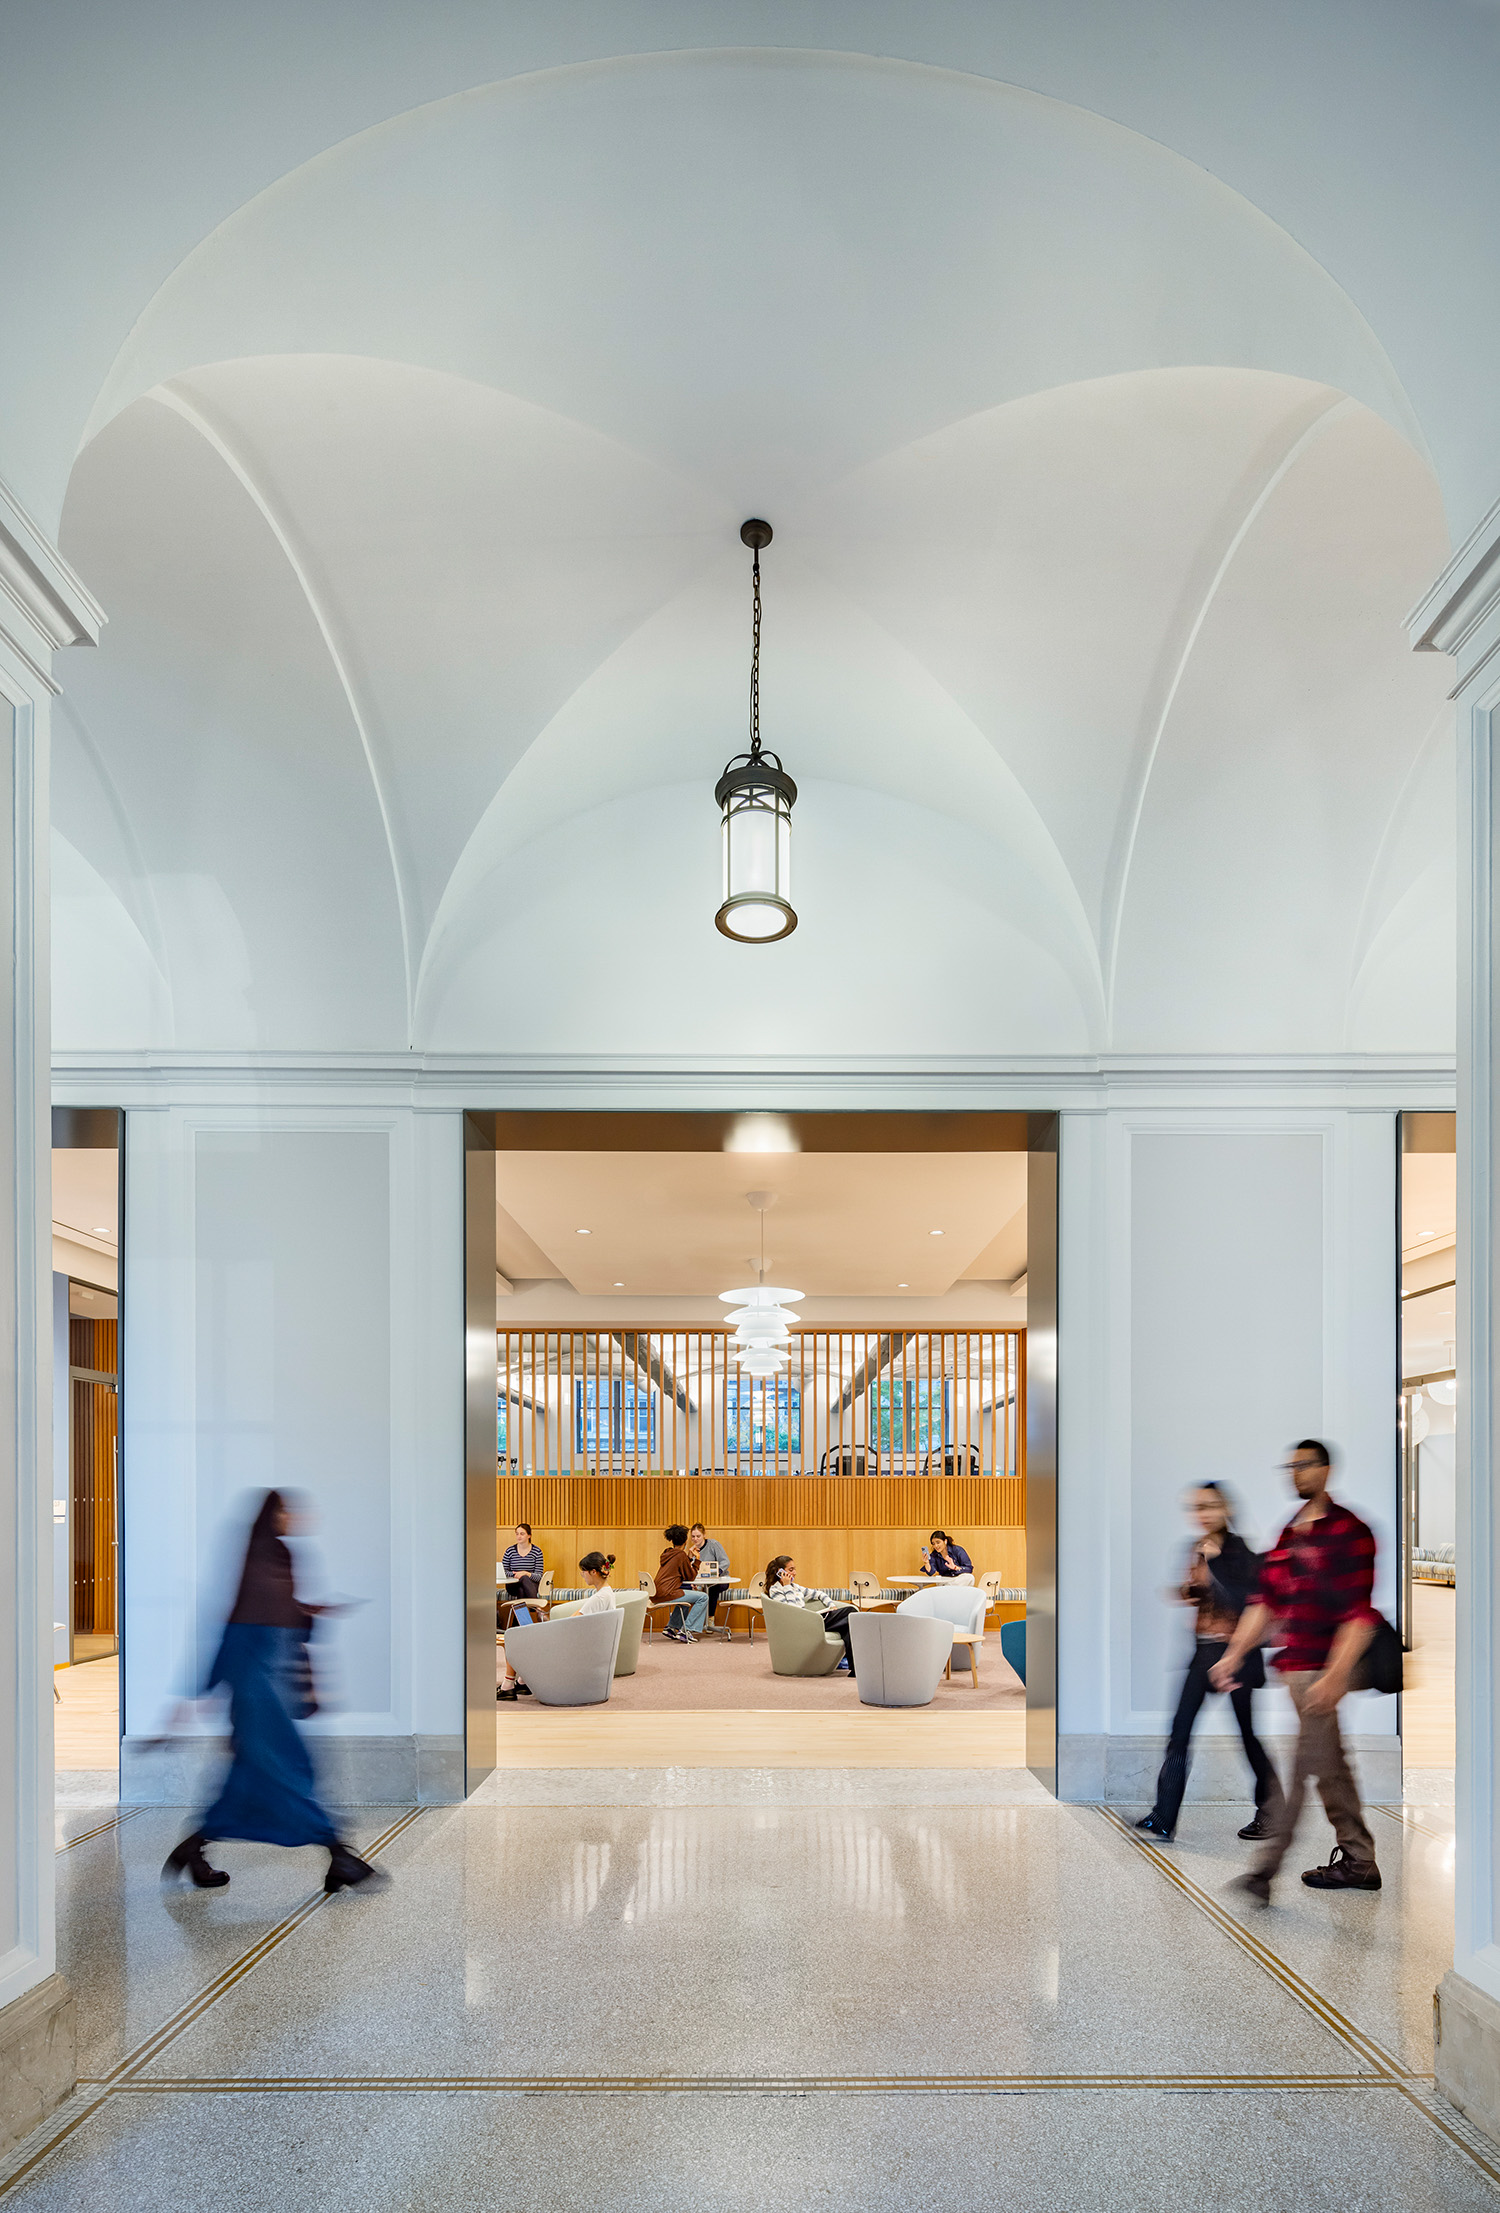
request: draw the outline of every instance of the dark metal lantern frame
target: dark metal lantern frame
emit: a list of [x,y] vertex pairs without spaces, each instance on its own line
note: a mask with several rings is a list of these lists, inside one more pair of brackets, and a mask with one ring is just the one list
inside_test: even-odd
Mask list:
[[[759,727],[759,659],[761,620],[760,551],[772,541],[772,526],[757,517],[742,524],[741,540],[753,550],[752,581],[753,608],[749,751],[731,758],[715,787],[715,800],[721,811],[724,864],[724,897],[715,919],[717,929],[737,943],[769,943],[792,934],[799,920],[788,898],[791,815],[798,789],[777,754],[762,749]],[[763,835],[757,842],[770,860],[770,880],[745,885],[736,881],[736,863],[746,852],[756,816],[765,818]],[[736,915],[751,907],[780,914],[781,927],[752,933],[734,928]]]

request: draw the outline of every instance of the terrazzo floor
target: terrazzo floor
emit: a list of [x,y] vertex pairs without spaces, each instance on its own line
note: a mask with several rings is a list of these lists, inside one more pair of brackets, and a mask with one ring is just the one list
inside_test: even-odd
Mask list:
[[[1223,1888],[1243,1863],[1235,1807],[1190,1803],[1170,1851],[1135,1837],[1127,1810],[1056,1805],[1033,1788],[1005,1802],[920,1803],[909,1776],[821,1801],[804,1774],[795,1799],[708,1803],[701,1769],[684,1803],[612,1802],[609,1772],[587,1802],[363,1809],[350,1831],[393,1877],[379,1894],[321,1899],[321,1855],[225,1845],[226,1892],[161,1891],[157,1874],[181,1817],[154,1807],[118,1819],[80,1790],[57,1861],[63,1968],[79,1997],[81,2089],[0,2171],[5,2213],[117,2213],[120,2208],[498,2209],[852,2207],[1134,2209],[1206,2195],[1235,2213],[1500,2208],[1500,2156],[1434,2096],[1430,1996],[1451,1955],[1452,1811],[1434,1790],[1376,1814],[1386,1889],[1334,1898],[1285,1882],[1269,1914],[1242,1908]],[[1310,1811],[1292,1868],[1326,1856],[1327,1827]]]

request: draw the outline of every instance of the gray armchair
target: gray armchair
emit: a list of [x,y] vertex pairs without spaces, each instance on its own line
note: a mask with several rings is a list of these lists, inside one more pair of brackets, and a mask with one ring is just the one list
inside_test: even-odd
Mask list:
[[538,1700],[545,1704],[574,1706],[608,1701],[626,1615],[619,1609],[543,1624],[517,1625],[506,1634],[507,1658]]
[[761,1616],[767,1635],[773,1672],[786,1676],[822,1676],[833,1671],[845,1654],[842,1640],[826,1631],[820,1610],[790,1604],[766,1602]]
[[852,1616],[849,1624],[860,1701],[867,1705],[890,1707],[906,1707],[930,1704],[953,1649],[953,1623],[938,1617],[898,1614],[865,1613]]
[[[648,1593],[641,1591],[616,1590],[614,1594],[616,1610],[624,1617],[621,1638],[613,1672],[615,1678],[632,1675],[637,1671],[639,1651],[648,1608]],[[577,1615],[583,1602],[573,1601],[552,1609],[550,1618],[554,1623]]]

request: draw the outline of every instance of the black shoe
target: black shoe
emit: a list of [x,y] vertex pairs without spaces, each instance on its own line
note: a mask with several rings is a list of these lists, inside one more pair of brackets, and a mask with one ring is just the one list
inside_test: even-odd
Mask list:
[[205,1840],[201,1832],[196,1832],[180,1842],[169,1855],[162,1869],[163,1882],[187,1872],[196,1888],[214,1888],[227,1886],[230,1880],[228,1873],[214,1868],[207,1862],[203,1849]]
[[1262,1812],[1257,1810],[1249,1823],[1239,1829],[1236,1833],[1240,1839],[1252,1841],[1263,1840],[1269,1837],[1271,1832],[1265,1822]]
[[1139,1831],[1156,1837],[1163,1841],[1173,1841],[1174,1831],[1167,1828],[1160,1823],[1153,1812],[1136,1822],[1134,1826]]
[[1306,1886],[1319,1889],[1350,1889],[1377,1890],[1382,1887],[1382,1880],[1378,1867],[1373,1860],[1362,1862],[1353,1859],[1342,1846],[1335,1846],[1328,1864],[1305,1871],[1301,1879]]
[[530,1697],[534,1695],[530,1687],[525,1682],[519,1682],[517,1686],[517,1691],[520,1696]]
[[1233,1891],[1243,1893],[1259,1906],[1268,1908],[1271,1901],[1272,1877],[1267,1873],[1252,1872],[1238,1878],[1228,1886]]
[[330,1862],[323,1886],[326,1894],[333,1894],[345,1887],[354,1887],[374,1881],[378,1888],[389,1879],[382,1872],[360,1858],[341,1842],[336,1842],[330,1848]]
[[513,1702],[517,1699],[519,1685],[508,1688],[502,1686],[497,1689],[497,1701],[508,1701]]

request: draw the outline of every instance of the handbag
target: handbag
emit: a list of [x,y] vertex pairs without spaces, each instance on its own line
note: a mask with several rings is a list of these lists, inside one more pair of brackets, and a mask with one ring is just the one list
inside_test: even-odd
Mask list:
[[1351,1691],[1371,1690],[1386,1695],[1399,1693],[1403,1687],[1403,1651],[1399,1633],[1389,1621],[1380,1615],[1373,1635],[1351,1672],[1349,1687]]

